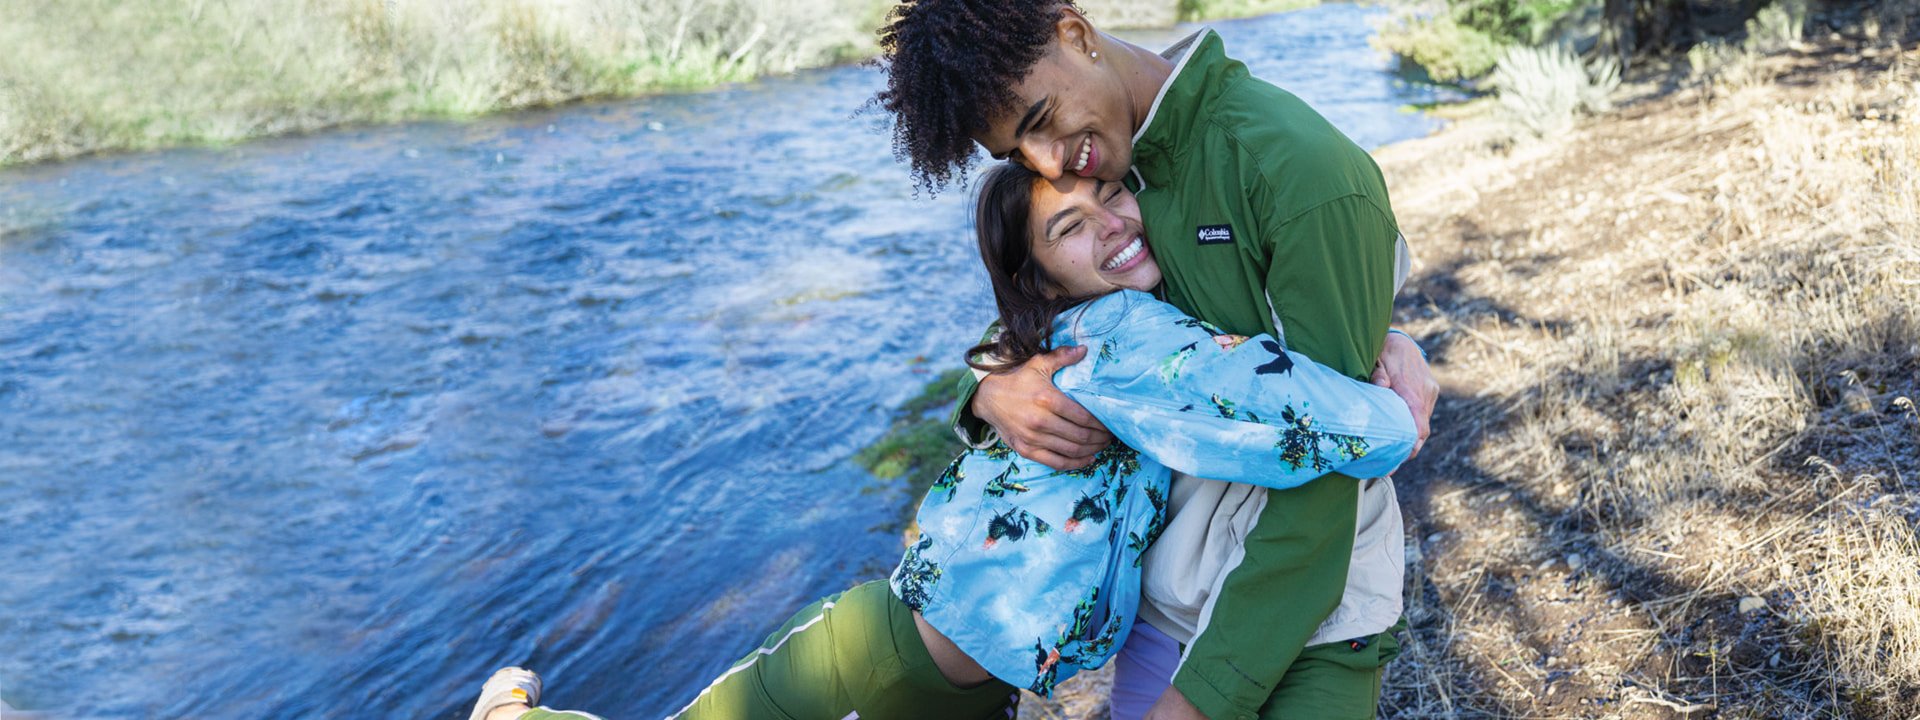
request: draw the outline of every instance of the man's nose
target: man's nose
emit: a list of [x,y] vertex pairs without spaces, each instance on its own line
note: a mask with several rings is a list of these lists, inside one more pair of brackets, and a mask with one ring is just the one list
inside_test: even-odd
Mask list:
[[1029,169],[1049,180],[1058,180],[1064,175],[1064,162],[1058,147],[1059,143],[1053,140],[1031,135],[1020,143],[1022,156],[1026,161]]

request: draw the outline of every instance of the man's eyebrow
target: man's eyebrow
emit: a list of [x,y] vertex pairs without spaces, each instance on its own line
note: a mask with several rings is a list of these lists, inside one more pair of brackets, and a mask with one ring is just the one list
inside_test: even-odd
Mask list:
[[1016,140],[1023,136],[1037,117],[1047,105],[1051,98],[1043,97],[1030,107],[1016,127],[1014,134]]

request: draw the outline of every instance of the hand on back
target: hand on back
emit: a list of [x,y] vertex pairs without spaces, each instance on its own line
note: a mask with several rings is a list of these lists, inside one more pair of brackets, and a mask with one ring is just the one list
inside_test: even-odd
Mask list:
[[1059,369],[1079,362],[1087,354],[1084,347],[1075,346],[1057,349],[1032,358],[1017,368],[988,375],[980,383],[970,407],[975,415],[995,428],[1004,442],[1019,455],[1057,470],[1072,470],[1091,464],[1095,455],[1112,441],[1112,436],[1101,422],[1054,386],[1051,376]]
[[1412,413],[1417,431],[1417,440],[1409,460],[1416,456],[1430,435],[1430,421],[1437,402],[1439,389],[1430,367],[1418,344],[1405,335],[1395,332],[1388,334],[1380,357],[1372,374],[1372,383],[1393,390],[1408,406]]

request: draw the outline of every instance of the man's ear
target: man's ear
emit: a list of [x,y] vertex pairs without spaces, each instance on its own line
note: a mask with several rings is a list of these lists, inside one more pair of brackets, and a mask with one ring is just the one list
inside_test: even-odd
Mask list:
[[1090,22],[1079,12],[1070,6],[1062,4],[1060,11],[1060,16],[1056,23],[1056,38],[1065,49],[1075,52],[1084,57],[1089,55],[1094,49],[1094,41],[1097,34]]

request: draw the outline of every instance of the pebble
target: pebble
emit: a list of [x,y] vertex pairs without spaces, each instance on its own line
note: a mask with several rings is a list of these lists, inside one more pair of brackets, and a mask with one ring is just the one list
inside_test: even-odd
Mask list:
[[1756,596],[1748,596],[1739,600],[1737,608],[1739,613],[1744,614],[1750,614],[1766,608],[1767,604],[1765,600]]

